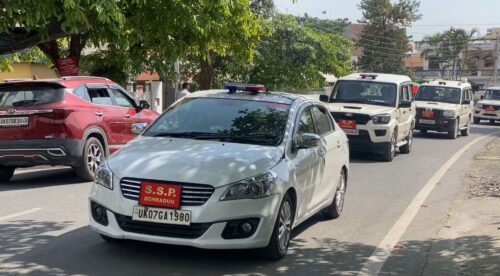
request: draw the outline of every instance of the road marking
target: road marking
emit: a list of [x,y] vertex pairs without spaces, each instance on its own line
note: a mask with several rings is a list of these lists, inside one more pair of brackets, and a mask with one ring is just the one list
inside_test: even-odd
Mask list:
[[32,209],[17,213],[1,217],[0,216],[0,221],[8,220],[9,219],[20,216],[36,212],[41,210],[41,208],[32,208]]
[[481,140],[499,133],[499,131],[477,138],[469,143],[451,157],[429,180],[412,201],[387,234],[382,240],[367,261],[358,275],[378,275],[384,264],[399,241],[417,214],[425,200],[440,180],[460,157],[474,145]]

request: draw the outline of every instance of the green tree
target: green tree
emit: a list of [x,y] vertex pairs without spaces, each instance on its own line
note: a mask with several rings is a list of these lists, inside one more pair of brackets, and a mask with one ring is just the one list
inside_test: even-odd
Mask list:
[[[97,45],[116,39],[120,36],[120,28],[123,23],[124,17],[118,5],[122,2],[114,1],[71,0],[37,1],[10,0],[0,3],[0,32],[4,43],[0,44],[0,53],[15,52],[36,45],[48,58],[55,65],[59,58],[71,56],[75,58],[78,64],[83,48],[89,43]],[[4,58],[4,62],[10,61]]]
[[253,63],[246,65],[234,64],[229,77],[232,80],[265,84],[270,90],[283,90],[295,92],[324,87],[324,78],[322,73],[333,74],[340,76],[347,74],[350,70],[350,51],[351,43],[339,34],[318,32],[308,27],[299,24],[296,17],[278,14],[271,21],[273,28],[270,34],[262,38],[261,42],[255,51]]
[[478,30],[474,29],[467,31],[463,29],[450,28],[450,29],[442,33],[437,33],[433,35],[425,37],[424,40],[430,47],[423,52],[423,56],[427,58],[436,60],[439,62],[441,70],[441,75],[445,76],[446,72],[451,72],[452,80],[462,76],[463,69],[467,63],[470,63],[465,51],[469,46],[469,44],[473,37],[478,34]]
[[363,54],[360,59],[358,65],[361,70],[368,71],[386,73],[405,73],[404,62],[405,53],[409,50],[408,45],[409,41],[406,35],[406,27],[410,26],[413,21],[419,20],[422,15],[418,14],[419,2],[415,0],[399,0],[392,4],[390,0],[362,0],[359,7],[362,11],[363,17],[361,22],[366,24],[359,39],[358,46],[363,48]]

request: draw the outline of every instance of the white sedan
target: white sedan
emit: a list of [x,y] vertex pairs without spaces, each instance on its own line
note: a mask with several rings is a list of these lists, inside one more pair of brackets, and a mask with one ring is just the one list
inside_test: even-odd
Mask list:
[[[294,94],[261,92],[262,86],[228,85],[225,90],[200,91],[184,98],[166,111],[134,140],[107,159],[99,169],[90,196],[90,226],[107,241],[126,239],[213,249],[240,249],[261,248],[266,257],[281,259],[287,252],[292,229],[322,210],[329,218],[338,218],[342,212],[348,176],[349,153],[346,135],[334,121],[323,104],[318,101]],[[139,123],[131,127],[137,132],[144,128]]]

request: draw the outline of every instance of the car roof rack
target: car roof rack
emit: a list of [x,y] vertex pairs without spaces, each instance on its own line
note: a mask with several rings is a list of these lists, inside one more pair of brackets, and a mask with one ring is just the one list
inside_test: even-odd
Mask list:
[[65,80],[77,79],[88,78],[96,79],[109,80],[108,78],[95,76],[62,76],[64,77],[60,77],[60,79]]
[[232,83],[225,83],[223,88],[229,90],[228,94],[233,94],[237,92],[237,91],[252,92],[252,96],[263,92],[268,93],[264,85],[256,84],[233,83]]
[[378,75],[376,74],[367,74],[364,73],[360,74],[360,76],[362,79],[371,78],[372,80],[376,79]]

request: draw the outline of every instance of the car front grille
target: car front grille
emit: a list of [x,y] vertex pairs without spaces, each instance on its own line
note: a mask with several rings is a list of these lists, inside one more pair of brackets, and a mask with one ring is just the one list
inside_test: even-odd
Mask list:
[[420,118],[438,118],[443,117],[443,110],[432,109],[433,115],[435,116],[431,117],[423,117],[422,115],[422,111],[426,111],[426,109],[424,108],[417,108],[416,111],[416,116]]
[[333,117],[337,122],[341,119],[348,120],[355,120],[356,122],[356,124],[363,125],[367,124],[370,120],[371,118],[370,116],[365,114],[354,113],[346,112],[348,113],[342,112],[331,112],[331,113]]
[[127,232],[149,235],[168,237],[176,238],[193,239],[201,237],[208,229],[212,225],[209,223],[192,223],[189,226],[165,224],[139,221],[134,221],[131,217],[118,214],[114,213],[115,217],[121,229]]
[[[210,198],[214,191],[213,187],[209,185],[197,184],[180,184],[168,182],[170,184],[180,185],[182,188],[181,202],[181,206],[198,206],[202,205]],[[123,178],[120,182],[121,191],[123,196],[128,199],[134,200],[138,200],[140,192],[142,180],[140,179],[127,178]],[[149,181],[161,183],[165,181],[146,180]]]

